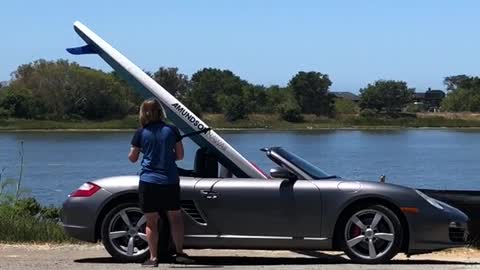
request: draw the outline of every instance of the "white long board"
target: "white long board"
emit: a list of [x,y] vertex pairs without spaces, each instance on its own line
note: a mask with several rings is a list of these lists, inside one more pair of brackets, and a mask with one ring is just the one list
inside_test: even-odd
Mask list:
[[[97,54],[113,68],[122,78],[126,80],[138,91],[144,95],[149,92],[155,96],[164,106],[168,119],[174,123],[179,129],[186,133],[204,130],[209,128],[204,122],[154,80],[109,44],[84,25],[78,21],[74,23],[74,29],[78,34],[88,45],[79,48],[67,49],[71,54]],[[216,154],[221,164],[230,169],[236,177],[259,178],[268,178],[264,173],[247,160],[213,130],[208,130],[207,132],[192,136],[191,139],[201,147],[205,147]]]

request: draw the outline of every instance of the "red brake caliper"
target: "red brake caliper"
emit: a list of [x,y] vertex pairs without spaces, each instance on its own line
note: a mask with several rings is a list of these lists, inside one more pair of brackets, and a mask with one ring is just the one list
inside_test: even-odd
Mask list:
[[354,238],[360,235],[361,234],[361,230],[358,226],[354,225],[356,226],[353,226],[351,232],[352,238]]

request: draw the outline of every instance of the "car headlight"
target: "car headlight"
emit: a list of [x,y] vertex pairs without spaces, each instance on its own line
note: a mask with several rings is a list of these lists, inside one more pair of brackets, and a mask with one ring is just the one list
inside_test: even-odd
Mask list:
[[418,190],[415,190],[417,193],[419,195],[429,203],[433,206],[437,208],[438,209],[442,210],[444,209],[438,201],[428,196],[422,192]]

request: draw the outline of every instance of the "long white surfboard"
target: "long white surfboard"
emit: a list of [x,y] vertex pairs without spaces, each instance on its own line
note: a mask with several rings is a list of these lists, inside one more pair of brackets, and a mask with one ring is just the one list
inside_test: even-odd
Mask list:
[[200,131],[204,130],[205,132],[191,137],[193,141],[201,147],[204,147],[215,153],[222,165],[230,169],[236,177],[259,178],[268,178],[263,172],[247,160],[214,131],[210,129],[204,122],[148,75],[105,41],[84,25],[78,21],[74,23],[74,29],[88,45],[78,48],[66,49],[73,54],[97,54],[113,68],[122,78],[126,80],[138,91],[144,95],[151,93],[162,103],[165,109],[168,119],[174,123],[177,127],[185,133]]

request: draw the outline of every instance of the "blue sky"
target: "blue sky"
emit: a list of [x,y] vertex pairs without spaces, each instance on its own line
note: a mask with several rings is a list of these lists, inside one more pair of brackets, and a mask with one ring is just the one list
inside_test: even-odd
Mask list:
[[358,89],[378,79],[392,79],[403,80],[419,91],[429,88],[444,89],[442,81],[445,76],[459,74],[478,75],[480,71],[480,15],[480,1],[405,0],[397,1],[354,0],[350,1],[273,1],[268,0],[210,1],[103,1],[99,0],[65,1],[20,1],[1,1],[0,7],[0,81],[10,79],[10,74],[18,65],[42,58],[51,60],[61,58],[66,58],[86,66],[111,70],[98,56],[72,56],[66,53],[65,48],[84,44],[74,31],[72,25],[75,20],[81,21],[143,69],[153,71],[162,66],[175,66],[188,75],[204,67],[214,67],[231,70],[252,83],[268,85],[275,84],[286,85],[292,76],[300,70],[328,73],[333,82],[331,90],[358,92]]

